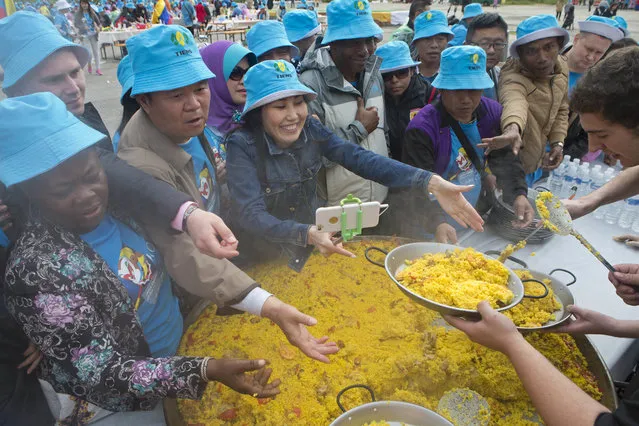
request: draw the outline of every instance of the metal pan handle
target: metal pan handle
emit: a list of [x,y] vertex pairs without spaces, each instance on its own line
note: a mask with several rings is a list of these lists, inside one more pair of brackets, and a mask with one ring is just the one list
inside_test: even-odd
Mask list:
[[337,395],[336,400],[338,407],[343,411],[341,412],[345,412],[347,411],[344,407],[341,402],[341,398],[344,393],[349,390],[355,388],[362,388],[366,390],[370,393],[372,401],[372,403],[376,401],[374,392],[369,386],[362,384],[355,384],[346,387],[340,391]]
[[365,258],[371,263],[375,265],[380,267],[385,268],[384,264],[371,259],[370,255],[369,257],[369,252],[374,251],[380,252],[384,254],[386,257],[388,254],[388,252],[378,247],[372,246],[373,247],[368,247],[365,251]]
[[557,269],[554,269],[548,274],[551,275],[556,272],[563,272],[571,276],[572,277],[572,281],[569,283],[564,285],[569,286],[574,284],[577,282],[577,278],[576,277],[571,271],[565,269],[559,268],[555,268]]
[[[525,269],[528,269],[528,265],[524,261],[517,258],[513,256],[509,256],[507,259],[521,266]],[[500,255],[501,253],[500,251],[496,250],[490,250],[485,252],[484,253],[484,254],[489,256],[494,255]]]
[[527,298],[536,299],[540,299],[544,298],[549,294],[549,290],[546,284],[541,281],[534,279],[525,279],[527,280],[522,280],[522,283],[529,282],[535,282],[543,286],[545,290],[544,294],[539,296],[527,295],[525,293],[523,297]]

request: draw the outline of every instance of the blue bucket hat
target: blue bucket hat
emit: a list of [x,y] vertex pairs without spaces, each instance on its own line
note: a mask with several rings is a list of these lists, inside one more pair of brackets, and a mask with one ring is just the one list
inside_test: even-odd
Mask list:
[[321,31],[321,26],[315,13],[307,10],[293,10],[285,15],[283,19],[283,23],[288,38],[290,42],[294,42],[313,36]]
[[494,87],[494,83],[486,71],[486,53],[482,48],[475,46],[465,46],[457,46],[445,49],[441,55],[440,69],[438,75],[432,83],[434,88],[447,90],[482,90]]
[[590,33],[595,34],[608,39],[614,42],[622,38],[626,35],[618,22],[614,19],[598,16],[590,16],[584,21],[578,22],[580,32]]
[[619,29],[623,32],[625,38],[630,36],[630,32],[628,29],[628,25],[626,21],[623,17],[619,16],[612,17],[617,23],[619,25]]
[[467,34],[467,29],[464,25],[460,24],[455,24],[451,29],[454,35],[452,39],[448,43],[448,47],[457,46],[463,45],[465,41]]
[[422,62],[416,62],[412,59],[409,46],[404,41],[391,41],[377,48],[375,55],[383,59],[380,69],[381,74],[407,68],[414,68]]
[[545,14],[533,16],[526,19],[519,24],[517,28],[517,39],[511,45],[509,53],[513,57],[518,58],[517,47],[535,41],[546,38],[555,37],[563,37],[563,42],[560,48],[562,48],[569,42],[569,35],[568,31],[560,27],[557,20],[554,16]]
[[307,101],[313,100],[316,96],[315,92],[304,85],[299,81],[295,67],[291,63],[281,60],[268,60],[257,64],[249,69],[245,75],[244,79],[244,83],[247,93],[247,98],[242,115],[243,116],[252,110],[275,101],[281,99],[293,96],[304,95]]
[[289,40],[292,43],[299,41],[314,35],[321,31],[322,27],[317,19],[317,15],[313,12],[306,10],[293,10],[284,15],[283,21],[285,30]]
[[120,102],[122,105],[128,91],[132,89],[134,80],[134,76],[133,71],[131,65],[131,59],[129,55],[126,55],[120,62],[117,69],[117,78],[119,82],[122,87]]
[[126,8],[129,9],[134,9],[135,7],[133,3],[131,2],[127,2],[126,4]]
[[332,0],[328,5],[326,11],[328,24],[322,44],[325,45],[335,41],[374,37],[381,41],[383,38],[383,31],[375,22],[373,18],[368,0]]
[[188,86],[195,83],[215,77],[203,61],[192,35],[186,28],[175,25],[157,25],[127,40],[126,44],[131,60],[131,64],[134,76],[134,81],[131,96],[146,93],[171,90]]
[[450,41],[454,35],[448,25],[448,21],[446,15],[442,12],[438,10],[434,10],[430,11],[426,11],[417,16],[414,21],[414,26],[415,34],[413,39],[413,43],[418,40],[424,38],[432,37],[439,34],[446,34]]
[[281,21],[269,20],[265,20],[257,23],[247,32],[246,37],[248,47],[258,58],[269,51],[281,47],[289,47],[293,50],[292,57],[299,55],[299,49],[288,40],[285,28]]
[[89,53],[85,48],[69,41],[62,36],[50,20],[38,13],[20,11],[0,20],[0,65],[5,71],[3,85],[5,89],[12,86],[30,71],[55,52],[64,48],[71,48],[82,68],[88,63]]
[[0,126],[3,130],[0,134],[0,180],[8,187],[26,181],[51,170],[63,162],[103,139],[104,135],[83,123],[67,110],[65,103],[50,92],[42,92],[25,96],[6,99],[0,103]]
[[472,3],[465,6],[464,11],[462,18],[462,20],[470,18],[473,18],[484,13],[482,6],[478,3]]

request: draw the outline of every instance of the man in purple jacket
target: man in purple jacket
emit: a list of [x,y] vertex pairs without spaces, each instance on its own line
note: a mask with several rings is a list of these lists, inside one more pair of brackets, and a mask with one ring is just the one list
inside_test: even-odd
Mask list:
[[[408,125],[405,135],[403,161],[411,165],[437,173],[445,179],[460,185],[474,185],[474,189],[464,194],[468,201],[482,212],[480,198],[495,187],[495,182],[503,189],[505,202],[512,203],[518,220],[514,226],[523,227],[531,223],[535,213],[527,198],[527,188],[524,172],[520,162],[509,149],[491,151],[486,158],[481,148],[482,139],[497,136],[500,131],[501,106],[496,102],[482,96],[482,91],[495,85],[486,72],[486,55],[483,49],[475,46],[459,46],[448,48],[442,53],[440,71],[433,84],[440,92],[438,101],[424,107]],[[436,241],[456,243],[457,237],[453,222],[442,213],[434,223]]]

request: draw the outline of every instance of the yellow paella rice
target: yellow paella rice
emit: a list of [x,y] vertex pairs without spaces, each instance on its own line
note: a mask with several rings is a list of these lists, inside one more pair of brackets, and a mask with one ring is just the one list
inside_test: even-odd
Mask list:
[[505,249],[501,252],[497,260],[502,263],[504,263],[514,252],[523,248],[527,245],[525,240],[521,240],[514,245],[508,244]]
[[[274,378],[282,379],[281,392],[275,399],[259,399],[237,393],[218,383],[208,385],[201,400],[178,400],[179,409],[187,424],[265,426],[326,426],[342,413],[336,403],[336,394],[346,386],[359,383],[367,384],[374,389],[378,400],[396,400],[417,404],[435,411],[439,400],[445,392],[455,388],[468,388],[484,396],[490,404],[491,425],[508,426],[532,425],[528,420],[535,412],[513,368],[504,355],[471,342],[462,332],[445,328],[439,315],[414,303],[404,296],[381,268],[372,265],[364,259],[364,249],[371,244],[358,242],[345,245],[357,255],[356,259],[337,256],[326,258],[316,253],[312,255],[302,272],[298,274],[288,268],[284,262],[266,264],[247,272],[267,289],[320,321],[309,330],[316,336],[327,335],[341,347],[328,364],[311,360],[289,344],[279,329],[268,320],[247,315],[215,316],[215,307],[207,308],[188,329],[181,343],[179,354],[218,357],[263,358],[270,360]],[[601,394],[584,358],[569,335],[533,333],[525,337],[581,388],[598,400]],[[342,401],[347,410],[370,401],[370,395],[365,390],[353,389],[344,394]],[[376,243],[384,249],[393,249],[394,243]]]
[[[548,286],[549,291],[547,296],[541,299],[523,298],[521,302],[513,308],[503,312],[507,316],[519,327],[531,328],[535,327],[539,327],[556,318],[555,312],[561,308],[561,305],[555,296],[550,286],[551,281],[547,279],[542,281]],[[542,295],[545,290],[539,283],[533,282],[524,282],[524,292],[529,295],[538,296]],[[532,274],[526,270],[515,270],[514,272],[523,280],[533,279]]]
[[426,254],[420,258],[406,262],[408,266],[396,276],[398,281],[415,293],[425,298],[445,305],[474,310],[480,301],[487,300],[494,307],[507,306],[512,300],[514,296],[508,285],[509,272],[498,260],[488,259],[478,252],[471,248],[443,253]]

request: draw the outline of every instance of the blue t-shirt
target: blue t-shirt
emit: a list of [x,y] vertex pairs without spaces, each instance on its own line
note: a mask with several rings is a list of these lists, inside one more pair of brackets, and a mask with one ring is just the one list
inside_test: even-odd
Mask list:
[[116,130],[116,131],[113,136],[112,141],[113,148],[115,153],[119,152],[118,151],[119,142],[120,138],[120,134],[119,131]]
[[583,73],[578,73],[570,71],[569,74],[569,94],[571,93],[574,87],[581,78],[583,75]]
[[153,357],[175,356],[183,331],[183,320],[180,312],[177,298],[173,295],[169,276],[165,271],[162,259],[154,246],[129,227],[107,214],[95,230],[80,236],[101,256],[112,271],[121,280],[135,306],[139,303],[136,313]]
[[[451,127],[450,131],[451,137],[451,153],[449,163],[443,176],[449,181],[458,185],[475,185],[471,191],[463,193],[464,196],[471,205],[476,206],[481,192],[481,172],[476,170],[458,138],[456,134]],[[460,123],[461,128],[475,149],[478,157],[483,164],[484,153],[479,149],[475,147],[482,142],[477,125],[477,121],[465,124]],[[448,217],[450,224],[454,225],[457,223]]]
[[83,14],[83,19],[86,26],[86,31],[85,35],[91,36],[96,34],[95,27],[93,20],[91,17],[91,14],[87,12]]
[[432,76],[428,77],[427,77],[420,74],[419,75],[423,80],[429,83],[432,83],[435,79],[437,77],[438,73],[437,73]]
[[[208,211],[216,214],[220,214],[220,193],[215,172],[215,168],[209,159],[201,145],[198,137],[193,137],[188,142],[180,145],[192,158],[195,182],[201,196],[202,202]],[[210,129],[206,128],[204,133],[215,155],[219,154],[221,159],[225,159],[226,155],[222,156],[222,150],[216,137]]]
[[0,247],[7,247],[10,245],[10,241],[9,239],[2,229],[0,229]]

